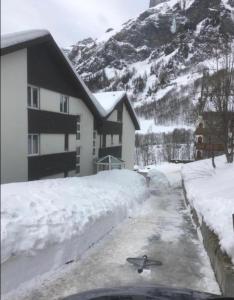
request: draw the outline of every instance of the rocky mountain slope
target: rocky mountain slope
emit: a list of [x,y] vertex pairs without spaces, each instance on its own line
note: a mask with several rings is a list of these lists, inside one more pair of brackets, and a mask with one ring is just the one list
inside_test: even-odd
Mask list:
[[195,107],[199,92],[194,92],[194,82],[198,85],[204,68],[209,68],[211,72],[215,68],[217,54],[225,50],[230,43],[234,41],[234,0],[168,0],[147,10],[134,19],[129,20],[118,29],[108,29],[102,38],[94,40],[90,38],[77,42],[67,54],[76,67],[77,71],[83,78],[92,91],[127,90],[141,119],[150,119],[155,125],[171,125],[175,126],[194,125],[195,119]]

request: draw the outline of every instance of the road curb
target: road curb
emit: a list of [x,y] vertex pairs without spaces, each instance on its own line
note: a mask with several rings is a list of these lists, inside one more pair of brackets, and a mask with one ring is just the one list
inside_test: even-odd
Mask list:
[[218,237],[207,225],[204,221],[199,219],[196,210],[191,206],[187,196],[187,192],[183,180],[182,181],[182,186],[186,204],[190,209],[193,220],[198,228],[200,228],[201,233],[203,238],[203,243],[210,260],[216,279],[224,296],[234,296],[234,265],[233,265],[230,257],[225,253],[221,250]]

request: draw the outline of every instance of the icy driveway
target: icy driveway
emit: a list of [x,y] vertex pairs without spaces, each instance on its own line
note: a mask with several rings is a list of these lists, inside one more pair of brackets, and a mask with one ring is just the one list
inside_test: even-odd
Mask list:
[[[208,292],[219,293],[219,289],[213,275],[208,258],[201,243],[198,239],[196,231],[191,221],[189,213],[185,207],[180,181],[180,174],[177,170],[168,174],[171,185],[168,187],[167,181],[164,176],[155,174],[151,184],[151,198],[140,207],[138,211],[114,230],[111,233],[105,240],[91,250],[87,254],[82,260],[69,265],[48,280],[43,282],[38,289],[30,293],[26,291],[26,293],[11,299],[58,299],[68,295],[94,288],[113,287],[127,285],[151,285],[156,283],[176,287],[185,287]],[[126,262],[127,257],[139,256],[147,254],[149,258],[161,260],[163,265],[159,267],[154,267],[150,270],[146,270],[142,274],[138,274],[135,267]]]

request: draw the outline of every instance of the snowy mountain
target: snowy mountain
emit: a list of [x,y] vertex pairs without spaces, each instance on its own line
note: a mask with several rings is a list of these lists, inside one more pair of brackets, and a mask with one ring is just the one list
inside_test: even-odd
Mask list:
[[116,90],[127,90],[137,112],[141,119],[153,120],[151,128],[155,125],[178,126],[189,125],[194,126],[195,118],[195,107],[198,93],[194,93],[194,83],[198,84],[204,68],[214,69],[218,50],[227,47],[227,42],[234,42],[234,0],[168,0],[153,6],[134,19],[129,20],[118,29],[108,29],[102,38],[96,39],[88,38],[75,44],[67,53],[75,65],[78,72],[93,92]]

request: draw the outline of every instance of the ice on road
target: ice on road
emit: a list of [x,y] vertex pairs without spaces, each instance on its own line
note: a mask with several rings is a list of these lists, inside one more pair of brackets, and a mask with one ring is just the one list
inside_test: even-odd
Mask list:
[[[207,255],[201,242],[198,238],[196,229],[192,222],[189,211],[185,208],[179,169],[167,174],[168,181],[165,175],[156,171],[151,172],[152,179],[150,185],[151,195],[150,199],[146,201],[125,221],[116,228],[102,241],[87,253],[81,260],[66,266],[48,279],[38,285],[37,289],[21,291],[21,295],[12,296],[11,299],[37,300],[48,299],[61,299],[66,296],[91,289],[106,288],[129,285],[146,285],[161,284],[173,287],[191,288],[196,290],[214,293],[220,293]],[[146,255],[151,259],[160,260],[164,265],[156,266],[139,274],[136,267],[126,262],[126,258]]]

